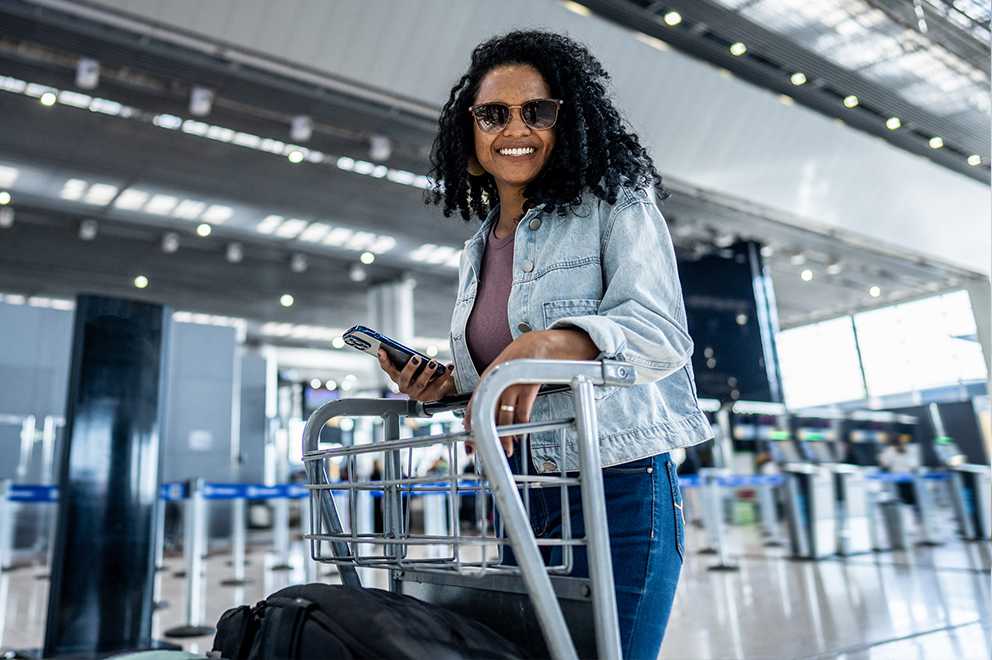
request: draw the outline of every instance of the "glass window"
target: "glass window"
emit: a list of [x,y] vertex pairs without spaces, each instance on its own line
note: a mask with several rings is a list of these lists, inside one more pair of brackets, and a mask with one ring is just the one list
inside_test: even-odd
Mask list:
[[965,290],[859,314],[854,316],[869,395],[875,397],[922,390],[984,380],[987,375],[968,294]]
[[778,334],[777,346],[786,406],[795,409],[865,399],[865,393],[851,318],[845,317],[783,331]]

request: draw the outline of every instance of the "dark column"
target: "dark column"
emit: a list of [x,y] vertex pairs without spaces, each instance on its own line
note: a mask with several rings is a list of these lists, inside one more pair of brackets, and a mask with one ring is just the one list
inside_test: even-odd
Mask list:
[[99,657],[110,652],[157,647],[151,640],[155,562],[155,537],[158,491],[159,441],[164,410],[162,403],[170,311],[160,305],[82,295],[77,300],[65,432],[60,464],[58,525],[53,556],[46,632],[42,657]]

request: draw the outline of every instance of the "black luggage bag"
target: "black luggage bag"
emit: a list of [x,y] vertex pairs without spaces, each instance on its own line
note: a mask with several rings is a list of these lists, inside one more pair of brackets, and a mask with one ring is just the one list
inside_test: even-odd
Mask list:
[[211,657],[218,653],[226,660],[326,660],[395,659],[442,660],[481,659],[506,660],[524,658],[524,654],[517,646],[478,622],[412,597],[377,589],[316,583],[289,587],[276,592],[253,607],[245,605],[226,611],[219,620]]

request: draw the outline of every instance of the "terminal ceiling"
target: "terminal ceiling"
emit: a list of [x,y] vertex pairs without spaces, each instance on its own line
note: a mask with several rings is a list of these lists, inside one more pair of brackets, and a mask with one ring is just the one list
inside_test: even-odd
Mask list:
[[[411,277],[417,281],[415,335],[426,338],[446,338],[456,273],[444,248],[459,248],[475,227],[425,204],[416,176],[426,175],[437,107],[409,98],[386,98],[377,90],[310,70],[283,76],[274,65],[258,66],[211,52],[58,11],[54,2],[29,3],[0,0],[0,76],[82,93],[74,84],[79,55],[101,61],[99,88],[85,93],[134,109],[129,117],[90,112],[60,102],[46,108],[31,94],[0,91],[0,178],[16,169],[13,224],[0,230],[0,293],[67,299],[82,291],[160,301],[178,309],[247,319],[254,339],[267,322],[342,329],[368,320],[367,289],[372,284]],[[839,232],[825,231],[799,218],[679,182],[676,172],[669,180],[673,196],[663,207],[681,255],[699,255],[741,238],[762,242],[775,287],[780,319],[787,327],[956,288],[973,272]],[[304,162],[296,163],[261,148],[234,144],[229,137],[166,129],[154,120],[165,115],[189,119],[189,94],[194,85],[217,91],[206,125],[289,144],[288,127],[297,115],[312,117],[313,136],[303,144]],[[164,214],[116,203],[128,189],[176,200],[195,218],[213,208],[231,209],[206,238],[195,235],[195,223],[171,206]],[[983,165],[962,174],[988,176],[988,122],[967,113],[933,129],[960,136],[961,150],[984,138]],[[353,244],[365,248],[379,239],[396,243],[365,266],[346,242],[323,242],[333,230],[371,233]],[[634,14],[680,4],[617,1],[585,3],[613,20],[631,21]],[[390,139],[389,158],[374,161],[369,154],[373,135]],[[288,344],[327,346],[327,337],[266,338]],[[136,290],[131,282],[140,273],[151,281],[147,289]],[[699,3],[709,11],[731,11],[729,3]],[[812,282],[802,282],[797,273],[807,267],[816,274]],[[866,294],[872,284],[887,294],[876,300]],[[381,168],[370,173],[352,172],[366,162]],[[240,245],[241,260],[229,260],[233,244]],[[278,301],[288,292],[295,304],[286,308]],[[439,246],[432,263],[425,244]],[[257,228],[272,216],[268,232]],[[701,52],[708,47],[700,31]]]

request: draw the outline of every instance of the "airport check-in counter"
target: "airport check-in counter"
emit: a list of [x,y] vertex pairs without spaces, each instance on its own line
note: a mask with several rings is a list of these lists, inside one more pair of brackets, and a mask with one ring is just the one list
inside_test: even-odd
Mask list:
[[782,405],[739,402],[734,404],[734,440],[740,443],[750,443],[761,456],[771,459],[785,478],[782,495],[793,555],[799,558],[821,558],[837,553],[837,507],[833,473],[828,466],[820,464],[807,443],[796,440],[791,416]]
[[843,413],[831,414],[822,411],[815,414],[799,412],[791,419],[800,452],[808,461],[830,472],[834,483],[836,547],[837,554],[848,555],[869,552],[873,549],[873,536],[871,512],[871,502],[865,468],[841,462],[843,454],[839,440],[843,426]]
[[798,411],[789,418],[791,437],[775,441],[776,450],[785,460],[784,471],[790,475],[789,503],[793,510],[790,514],[790,528],[793,538],[793,549],[798,556],[821,557],[831,554],[850,555],[869,552],[883,546],[876,511],[877,496],[868,476],[878,467],[875,461],[861,465],[843,461],[853,455],[864,459],[876,458],[879,440],[885,441],[886,435],[869,435],[862,451],[850,452],[845,432],[851,417],[858,418],[858,425],[891,421],[892,415],[887,413],[820,411]]
[[947,433],[939,408],[935,403],[929,406],[930,417],[936,436],[933,441],[934,452],[945,467],[949,469],[951,476],[949,481],[951,498],[962,536],[967,540],[982,540],[992,538],[992,471],[988,465],[968,464],[966,456]]
[[[839,451],[836,446],[838,418],[818,413],[814,415],[799,412],[790,416],[789,425],[797,452],[804,460],[804,464],[791,469],[790,488],[804,497],[810,519],[805,534],[805,548],[802,540],[793,535],[793,545],[797,555],[817,558],[837,553],[846,554],[870,551],[870,545],[864,513],[868,508],[865,503],[864,478],[860,468],[838,464]],[[790,520],[790,526],[796,526],[800,520]],[[801,498],[797,504],[805,504]]]
[[961,525],[961,533],[966,540],[987,540],[992,538],[992,509],[989,504],[992,499],[992,477],[989,466],[969,464],[961,464],[952,470],[951,486],[954,494],[953,501],[956,513]]
[[942,436],[934,439],[934,451],[950,472],[951,477],[949,481],[951,499],[962,536],[967,540],[979,540],[992,538],[992,471],[989,466],[965,463],[965,458],[951,438]]
[[[770,456],[784,477],[783,499],[793,555],[802,558],[820,558],[835,554],[837,550],[836,532],[837,528],[835,492],[832,471],[827,467],[819,465],[813,455],[804,453],[804,444],[796,441],[789,415],[783,406],[775,415],[756,415],[738,402],[734,407],[735,412],[743,416],[735,422],[735,440],[754,439],[762,455]],[[743,417],[749,412],[753,414],[749,417]]]
[[787,513],[793,556],[804,558],[822,558],[836,553],[837,547],[836,514],[834,481],[831,472],[822,466],[809,463],[795,463],[784,466],[783,471],[786,476]]
[[[913,438],[913,431],[918,421],[916,417],[885,411],[853,411],[846,417],[841,432],[847,439],[847,460],[858,465],[867,480],[865,484],[868,523],[871,547],[877,550],[908,549],[912,517],[909,506],[902,501],[897,490],[899,482],[893,479],[881,479],[879,458],[891,442],[898,441],[908,446]],[[919,494],[917,500],[927,499],[920,507],[930,513],[932,508],[923,472],[917,467],[904,473],[896,475]],[[922,533],[924,541],[934,542],[936,538],[934,531],[932,516],[924,516]]]

